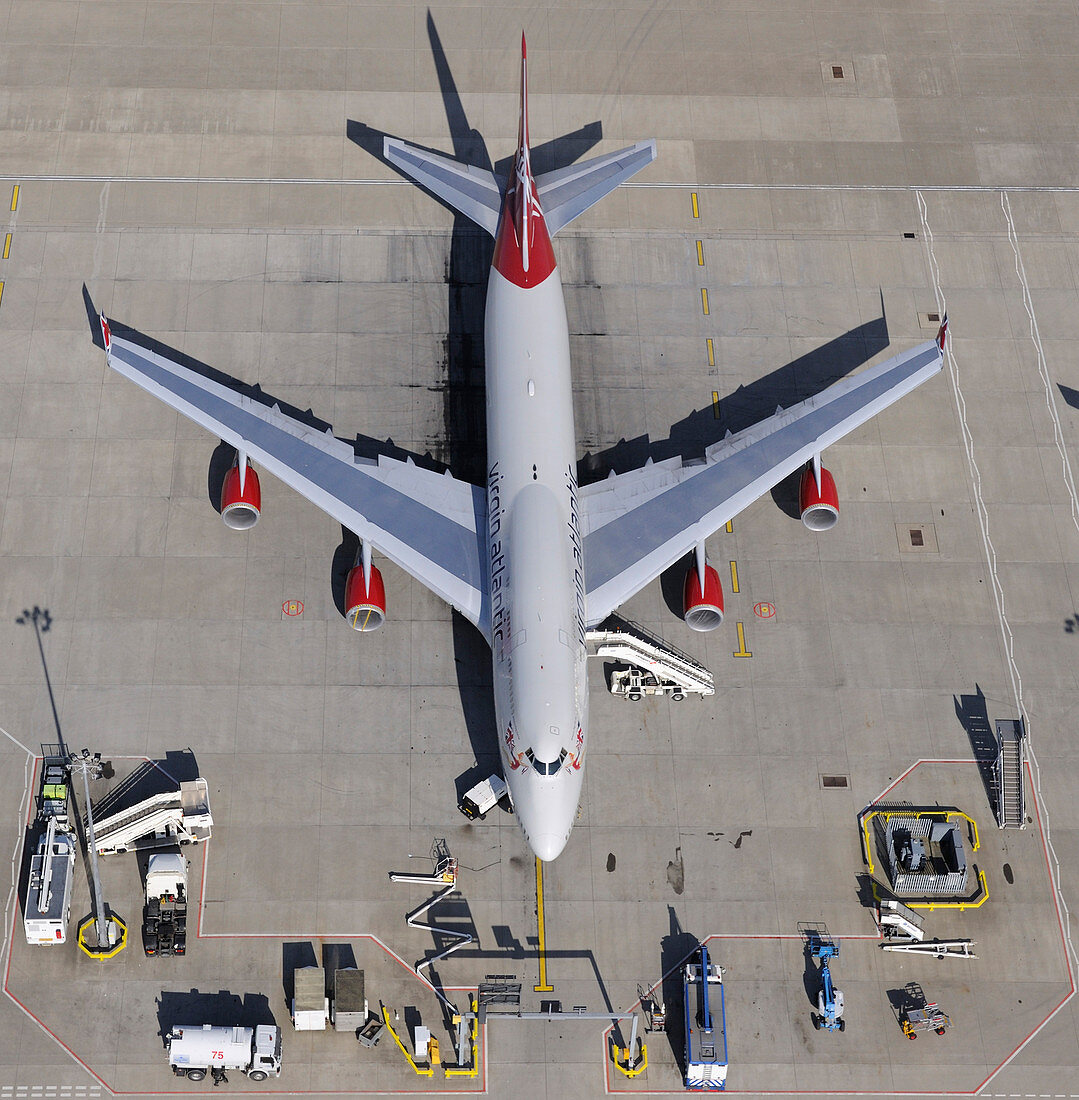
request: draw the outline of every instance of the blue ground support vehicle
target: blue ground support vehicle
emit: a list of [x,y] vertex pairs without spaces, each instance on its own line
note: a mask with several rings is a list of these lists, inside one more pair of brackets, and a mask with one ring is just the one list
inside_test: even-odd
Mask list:
[[710,963],[706,947],[702,944],[686,964],[683,971],[685,1016],[686,1056],[685,1088],[696,1090],[712,1089],[724,1091],[727,1071],[727,1045],[725,1025],[725,1007],[721,968],[716,964]]
[[810,941],[812,958],[821,960],[821,987],[818,997],[817,1004],[818,1012],[812,1016],[814,1028],[841,1032],[845,1029],[843,992],[834,986],[830,973],[829,960],[839,957],[839,944],[827,938],[817,937]]

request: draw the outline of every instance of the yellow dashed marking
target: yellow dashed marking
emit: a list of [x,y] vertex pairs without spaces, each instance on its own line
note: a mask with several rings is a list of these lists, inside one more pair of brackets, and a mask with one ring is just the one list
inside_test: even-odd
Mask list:
[[733,533],[733,520],[729,520],[726,524],[726,529],[727,533]]
[[702,288],[701,291],[702,306],[704,315],[709,315],[708,293],[706,288]]
[[0,280],[0,303],[2,303],[3,292],[4,288],[4,282]]
[[12,212],[16,211],[17,207],[20,185],[16,184],[13,187],[10,209]]
[[6,260],[10,255],[10,248],[12,235],[9,231],[6,235],[3,251],[2,258]]
[[711,367],[715,367],[715,355],[713,338],[707,338],[708,365]]
[[698,266],[704,266],[703,242],[700,240],[696,241],[697,258]]
[[693,218],[695,219],[699,218],[698,194],[695,191],[691,193],[692,213]]
[[746,649],[744,627],[743,621],[737,621],[737,630],[739,649],[733,653],[733,657],[752,657],[752,653]]
[[719,395],[718,391],[712,391],[712,397],[714,418],[719,419],[720,417],[720,408]]
[[732,590],[733,593],[737,593],[741,590],[739,588],[737,566],[735,561],[731,561],[730,566]]

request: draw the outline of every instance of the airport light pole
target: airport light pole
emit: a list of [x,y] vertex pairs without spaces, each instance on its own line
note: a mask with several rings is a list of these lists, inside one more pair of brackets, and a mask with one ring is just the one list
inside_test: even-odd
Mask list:
[[89,785],[90,778],[98,778],[102,775],[101,753],[96,753],[91,756],[88,749],[83,748],[81,755],[73,753],[68,761],[69,772],[73,775],[76,770],[81,771],[83,779],[87,822],[87,845],[89,853],[94,900],[94,911],[99,949],[114,947],[115,942],[109,932],[109,923],[102,897],[97,855]]

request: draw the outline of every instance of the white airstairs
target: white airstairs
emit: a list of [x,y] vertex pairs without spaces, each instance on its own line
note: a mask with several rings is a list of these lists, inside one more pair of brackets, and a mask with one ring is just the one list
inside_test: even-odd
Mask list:
[[1000,828],[1025,828],[1024,772],[1025,754],[1025,728],[1022,720],[996,720],[996,729],[998,744],[998,754],[994,770],[996,783],[997,811],[998,824]]
[[677,701],[692,693],[706,696],[715,694],[714,678],[709,670],[692,658],[638,624],[612,616],[597,629],[587,632],[586,639],[588,644],[595,647],[595,655],[628,663],[629,669],[616,669],[611,673],[610,692],[632,699],[639,699],[644,695],[666,695]]
[[180,784],[179,789],[155,795],[133,806],[95,822],[95,849],[99,855],[122,853],[134,848],[146,848],[199,842],[211,837],[212,819],[209,806],[207,781],[201,777]]

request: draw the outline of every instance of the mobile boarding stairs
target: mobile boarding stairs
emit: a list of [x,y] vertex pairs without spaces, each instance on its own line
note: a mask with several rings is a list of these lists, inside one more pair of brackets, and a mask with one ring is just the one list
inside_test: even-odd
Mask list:
[[134,848],[149,848],[196,843],[210,838],[212,829],[207,780],[200,778],[180,783],[179,789],[156,794],[132,806],[94,822],[95,850],[100,855],[123,853]]
[[627,663],[629,668],[617,668],[611,673],[610,692],[632,700],[639,700],[645,695],[665,695],[676,701],[684,699],[687,694],[711,695],[715,693],[714,679],[710,671],[691,657],[639,625],[612,615],[596,629],[588,632],[586,638],[596,655]]

